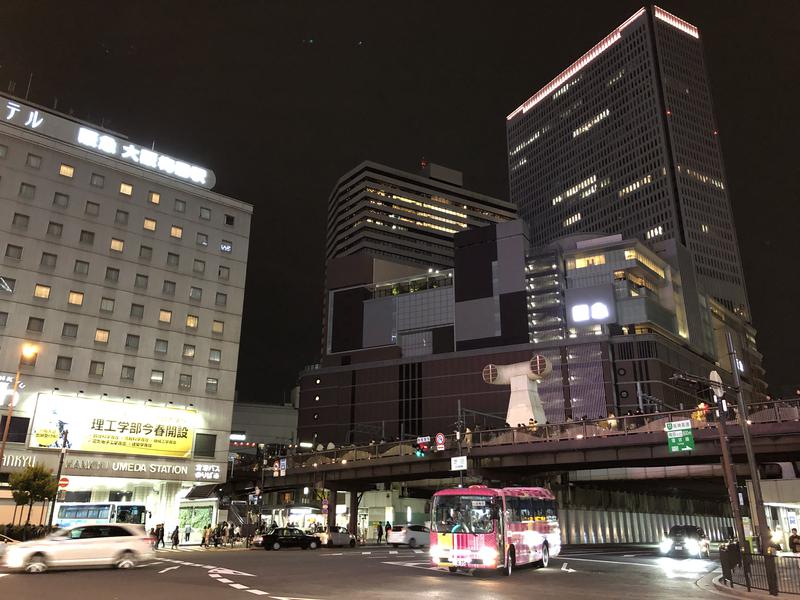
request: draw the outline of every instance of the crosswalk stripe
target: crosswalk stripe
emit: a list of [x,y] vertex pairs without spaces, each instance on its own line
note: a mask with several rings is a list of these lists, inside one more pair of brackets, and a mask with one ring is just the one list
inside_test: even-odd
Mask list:
[[389,554],[394,554],[394,555],[398,554],[398,551],[394,550],[393,551],[389,551]]
[[266,595],[269,593],[264,591],[256,589],[248,589],[247,591],[255,595]]
[[425,552],[422,550],[416,549],[415,548],[414,553],[419,554],[421,554]]
[[243,590],[244,589],[248,589],[248,586],[241,584],[237,583],[233,583],[229,586],[235,589]]

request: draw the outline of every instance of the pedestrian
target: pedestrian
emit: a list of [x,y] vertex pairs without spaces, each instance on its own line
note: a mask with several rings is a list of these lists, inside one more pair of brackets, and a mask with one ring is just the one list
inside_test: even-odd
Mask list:
[[185,542],[189,542],[190,537],[192,530],[191,524],[187,523],[184,530],[184,540]]
[[383,528],[381,523],[380,521],[377,525],[376,533],[377,537],[377,542],[379,546],[382,542],[383,532]]
[[153,547],[155,550],[157,543],[157,538],[156,529],[152,527],[151,528],[149,534],[150,539],[152,540]]
[[389,543],[389,536],[391,532],[392,528],[391,523],[387,521],[384,528],[387,546]]
[[180,536],[179,530],[179,526],[176,525],[175,529],[174,530],[171,535],[171,540],[172,544],[171,549],[177,549],[179,544]]
[[203,530],[203,546],[206,548],[209,548],[212,529],[210,522]]
[[793,553],[800,553],[800,536],[798,536],[797,529],[792,527],[791,532],[788,541],[789,551]]
[[163,548],[165,548],[165,529],[163,524],[159,524],[156,529],[157,533],[157,538],[156,549],[158,549],[159,545]]

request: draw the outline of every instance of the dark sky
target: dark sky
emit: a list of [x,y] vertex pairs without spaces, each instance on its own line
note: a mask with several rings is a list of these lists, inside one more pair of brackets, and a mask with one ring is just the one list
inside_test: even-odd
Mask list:
[[[14,81],[23,96],[29,72],[34,72],[30,100],[50,106],[58,96],[59,108],[127,134],[133,140],[214,169],[218,191],[255,205],[240,360],[239,387],[242,399],[279,401],[303,365],[316,361],[319,345],[326,199],[337,177],[365,158],[414,171],[421,156],[463,171],[468,188],[507,199],[505,116],[640,7],[636,1],[544,2],[357,1],[216,2],[37,2],[4,0],[0,5],[0,91]],[[705,47],[752,309],[771,386],[800,383],[795,369],[800,351],[800,253],[797,145],[800,99],[800,3],[793,1],[665,1],[660,5],[700,28]]]

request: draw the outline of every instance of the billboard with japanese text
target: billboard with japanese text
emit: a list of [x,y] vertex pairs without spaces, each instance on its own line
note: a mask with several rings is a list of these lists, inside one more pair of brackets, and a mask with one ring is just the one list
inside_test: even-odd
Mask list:
[[186,458],[191,457],[192,443],[199,418],[197,412],[157,406],[44,394],[39,394],[30,437],[30,446],[36,448],[61,448],[64,430],[68,431],[67,447],[72,451]]

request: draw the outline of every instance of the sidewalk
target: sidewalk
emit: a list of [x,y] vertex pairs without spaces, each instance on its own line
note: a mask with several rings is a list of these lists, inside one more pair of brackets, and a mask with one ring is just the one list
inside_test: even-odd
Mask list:
[[[722,583],[721,569],[716,569],[697,581],[696,584],[700,589],[719,595],[725,596],[729,598],[734,598],[758,600],[775,598],[765,590],[760,590],[753,588],[751,592],[747,591],[746,587],[737,585],[733,588],[728,587]],[[792,594],[785,593],[780,596],[791,597],[796,597]]]

